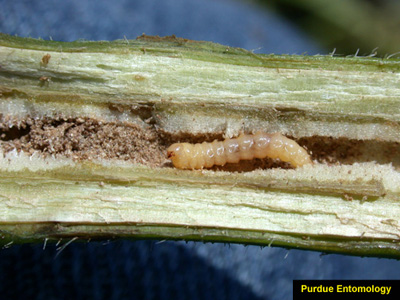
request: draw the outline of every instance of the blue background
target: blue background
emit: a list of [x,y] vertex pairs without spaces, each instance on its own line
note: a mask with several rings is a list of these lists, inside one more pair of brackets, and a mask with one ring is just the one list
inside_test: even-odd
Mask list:
[[[75,242],[60,250],[60,246],[69,241],[62,241],[60,245],[16,245],[0,250],[0,298],[43,299],[266,299],[292,299],[292,279],[400,279],[400,262],[396,260],[354,257],[338,255],[325,255],[315,252],[253,246],[156,241],[116,241],[107,243],[91,242],[87,243]],[[261,53],[317,54],[329,52],[333,49],[323,49],[289,22],[249,2],[230,0],[155,0],[139,1],[117,0],[112,1],[100,0],[42,1],[0,0],[0,32],[27,37],[69,41],[83,38],[93,40],[133,39],[142,34],[166,36],[171,34],[190,39],[212,41]]]

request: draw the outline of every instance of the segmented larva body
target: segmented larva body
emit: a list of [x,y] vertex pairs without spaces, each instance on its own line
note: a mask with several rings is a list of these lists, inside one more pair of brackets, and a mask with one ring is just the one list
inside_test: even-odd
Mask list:
[[254,158],[265,158],[280,159],[281,161],[290,163],[293,167],[297,167],[312,163],[310,156],[305,149],[292,140],[278,133],[271,134],[260,132],[253,135],[243,134],[236,138],[219,141],[216,140],[210,143],[205,142],[197,144],[183,143],[177,143],[170,146],[167,150],[167,154],[176,168],[183,169],[196,169],[209,168],[215,165],[223,166],[227,163],[237,163],[241,160],[251,160]]

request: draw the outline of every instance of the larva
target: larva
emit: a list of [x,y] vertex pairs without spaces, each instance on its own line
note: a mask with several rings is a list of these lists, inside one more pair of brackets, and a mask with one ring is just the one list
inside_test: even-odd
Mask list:
[[279,159],[284,162],[289,162],[293,167],[297,167],[312,163],[310,156],[305,149],[292,140],[278,133],[269,134],[258,131],[255,135],[241,134],[236,138],[219,141],[216,140],[210,143],[205,142],[196,144],[184,143],[176,143],[170,146],[167,150],[167,156],[171,159],[174,166],[179,169],[196,169],[209,168],[215,165],[223,166],[227,163],[237,163],[241,160],[251,160],[254,158],[266,158]]

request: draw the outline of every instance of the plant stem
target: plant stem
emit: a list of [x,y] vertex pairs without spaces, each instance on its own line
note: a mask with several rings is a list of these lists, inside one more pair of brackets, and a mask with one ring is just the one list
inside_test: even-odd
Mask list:
[[[141,37],[135,41],[61,43],[0,35],[0,150],[0,243],[69,239],[148,238],[233,242],[290,247],[359,255],[399,257],[400,178],[399,169],[400,114],[399,61],[392,59],[259,55],[243,50],[205,42],[190,41],[173,37]],[[296,169],[274,162],[247,162],[218,169],[198,171],[183,171],[172,168],[165,157],[165,149],[171,142],[182,141],[196,142],[234,136],[242,131],[253,132],[258,130],[278,131],[295,139],[310,151],[316,164]],[[268,163],[276,168],[265,168]]]

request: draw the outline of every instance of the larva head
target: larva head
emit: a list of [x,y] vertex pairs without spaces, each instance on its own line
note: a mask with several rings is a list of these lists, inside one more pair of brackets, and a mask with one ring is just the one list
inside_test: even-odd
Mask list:
[[190,152],[187,146],[187,143],[176,143],[167,148],[167,156],[172,162],[175,167],[180,169],[184,169],[188,168],[188,163],[190,160]]

